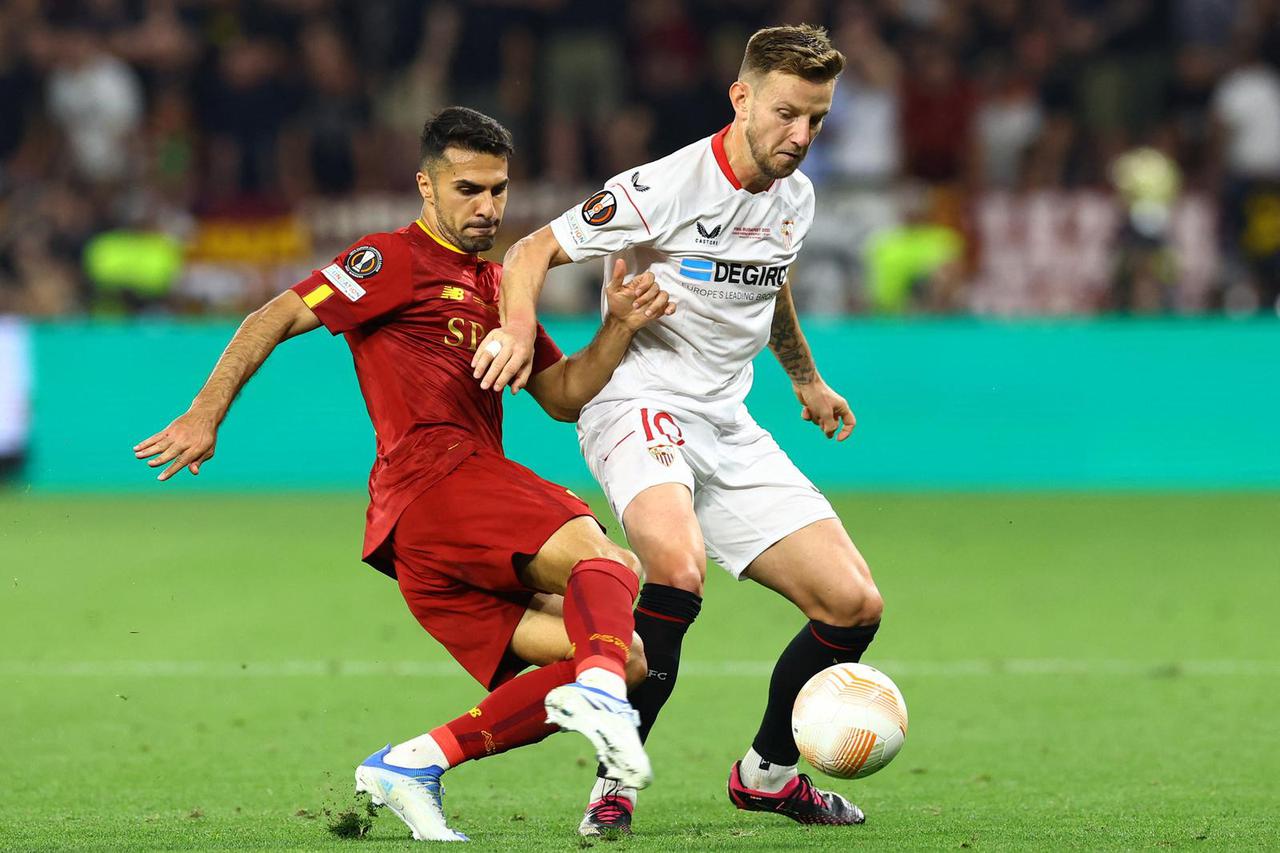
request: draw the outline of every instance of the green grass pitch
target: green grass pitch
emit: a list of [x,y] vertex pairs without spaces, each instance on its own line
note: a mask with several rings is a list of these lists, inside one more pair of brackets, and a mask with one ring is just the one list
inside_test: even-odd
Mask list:
[[[894,676],[907,698],[912,724],[904,751],[888,769],[866,780],[830,783],[860,803],[870,816],[862,828],[802,828],[771,816],[736,812],[724,794],[725,773],[755,732],[770,663],[803,620],[773,594],[710,568],[706,607],[687,641],[680,685],[650,741],[658,781],[641,797],[635,837],[612,843],[615,850],[1280,848],[1280,629],[1280,495],[1079,495],[858,495],[836,501],[845,522],[870,560],[887,602],[885,625],[866,659]],[[405,826],[383,813],[363,839],[338,839],[327,831],[325,814],[349,807],[351,770],[366,754],[465,711],[481,693],[410,618],[393,584],[357,562],[364,502],[357,496],[165,497],[159,487],[153,497],[0,497],[0,849],[319,849],[383,851],[410,847]],[[479,850],[577,850],[576,825],[594,767],[584,740],[563,734],[532,748],[464,766],[449,775],[446,809]]]

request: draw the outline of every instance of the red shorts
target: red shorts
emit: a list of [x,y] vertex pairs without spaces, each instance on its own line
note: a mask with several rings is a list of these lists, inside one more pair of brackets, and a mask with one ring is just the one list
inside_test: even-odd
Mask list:
[[472,455],[409,504],[400,517],[390,538],[391,557],[402,594],[417,621],[474,677],[490,691],[528,665],[508,653],[509,642],[534,592],[520,582],[516,572],[517,560],[534,556],[557,530],[576,516],[593,516],[591,508],[565,488],[546,481],[527,468],[496,453],[482,450]]

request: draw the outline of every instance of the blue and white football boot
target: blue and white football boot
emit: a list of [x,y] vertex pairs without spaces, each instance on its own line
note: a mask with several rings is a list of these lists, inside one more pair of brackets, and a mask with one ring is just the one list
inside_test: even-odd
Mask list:
[[390,744],[369,757],[355,769],[355,788],[357,793],[369,793],[375,806],[386,806],[409,827],[415,840],[448,841],[469,841],[468,837],[448,827],[442,804],[444,789],[441,779],[444,772],[437,766],[422,768],[405,768],[387,764],[384,759],[391,748]]
[[618,780],[622,786],[640,789],[648,786],[652,780],[651,766],[638,735],[639,716],[627,700],[595,688],[575,682],[554,688],[548,693],[544,703],[547,713],[547,722],[566,730],[578,732],[587,737],[594,746],[598,760],[605,766],[609,778]]

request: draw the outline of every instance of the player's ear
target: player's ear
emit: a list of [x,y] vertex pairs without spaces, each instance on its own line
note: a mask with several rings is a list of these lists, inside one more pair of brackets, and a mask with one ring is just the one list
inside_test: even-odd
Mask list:
[[420,195],[424,202],[434,201],[434,188],[429,175],[425,170],[421,170],[416,173],[416,182]]
[[751,95],[751,85],[740,79],[731,84],[729,91],[729,95],[732,105],[737,116],[745,119],[749,112],[749,107]]

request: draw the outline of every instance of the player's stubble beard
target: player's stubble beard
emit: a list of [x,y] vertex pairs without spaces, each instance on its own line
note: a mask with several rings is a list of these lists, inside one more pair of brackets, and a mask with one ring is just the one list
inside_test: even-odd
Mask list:
[[772,180],[778,180],[786,178],[796,171],[807,153],[808,146],[801,150],[798,157],[790,158],[785,158],[781,164],[774,164],[773,156],[783,156],[774,152],[770,152],[760,141],[755,132],[753,121],[749,118],[744,129],[744,133],[751,156],[758,170],[766,177]]
[[496,240],[496,230],[500,220],[493,220],[485,224],[494,226],[494,234],[476,237],[467,237],[460,231],[455,231],[451,226],[447,226],[440,220],[440,228],[445,232],[443,236],[456,246],[471,254],[478,254],[492,249]]
[[[440,236],[453,245],[470,254],[477,254],[488,251],[495,245],[497,231],[502,219],[483,220],[483,225],[487,227],[492,225],[493,233],[489,235],[472,237],[466,236],[463,230],[468,223],[464,221],[460,227],[455,228],[453,224],[446,219],[444,212],[436,201],[432,200],[427,202],[435,212],[435,218],[437,226],[441,232]],[[480,225],[482,221],[478,221],[472,224]]]

